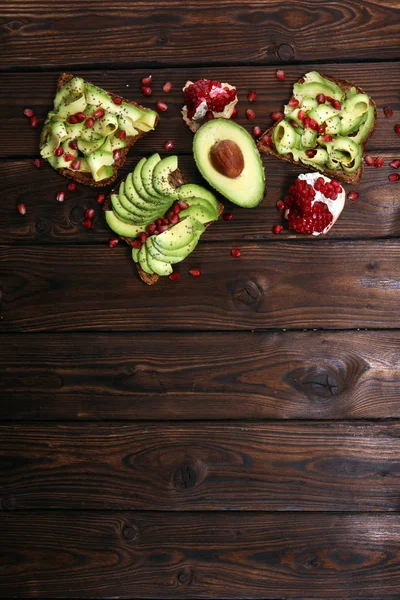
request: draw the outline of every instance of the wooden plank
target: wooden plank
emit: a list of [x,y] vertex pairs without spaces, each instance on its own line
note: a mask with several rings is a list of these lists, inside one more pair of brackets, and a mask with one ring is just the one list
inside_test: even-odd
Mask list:
[[0,419],[75,420],[128,419],[167,420],[198,419],[295,419],[400,418],[400,335],[399,331],[303,332],[290,332],[276,333],[200,333],[135,334],[33,334],[26,337],[3,333],[0,349]]
[[[162,150],[166,140],[174,140],[176,152],[191,153],[193,135],[183,121],[180,113],[183,103],[182,88],[188,79],[195,81],[198,77],[226,81],[237,86],[239,100],[237,121],[251,132],[255,124],[265,129],[271,125],[270,113],[281,109],[290,97],[293,83],[307,71],[316,69],[328,74],[353,81],[373,97],[378,106],[379,117],[376,130],[368,145],[371,151],[398,150],[398,139],[393,129],[398,120],[400,76],[399,63],[384,63],[376,63],[326,64],[294,65],[285,67],[286,79],[283,83],[275,79],[276,67],[215,67],[164,69],[153,71],[152,97],[144,97],[141,92],[141,78],[149,74],[149,70],[93,71],[73,71],[98,85],[144,104],[155,109],[157,101],[161,99],[168,103],[168,111],[161,114],[160,122],[156,130],[142,139],[132,149],[130,154],[147,153]],[[38,156],[40,126],[36,129],[31,128],[28,119],[22,115],[26,106],[34,109],[42,122],[53,102],[58,72],[41,73],[5,73],[1,75],[0,102],[0,126],[3,142],[0,149],[0,157]],[[250,122],[245,119],[245,110],[250,106],[256,111],[256,119]],[[383,116],[383,106],[391,105],[395,112],[393,118],[387,119]],[[257,100],[250,105],[247,101],[248,92],[253,89],[257,91]],[[173,91],[166,95],[162,90],[162,86],[167,81],[173,82]],[[10,89],[13,94],[13,103],[10,102]]]
[[[0,161],[0,174],[3,192],[0,207],[0,238],[2,243],[19,245],[42,244],[81,244],[106,243],[113,235],[106,223],[101,209],[96,202],[98,190],[80,185],[74,193],[67,192],[67,180],[54,172],[48,165],[38,171],[30,159],[22,161]],[[347,201],[345,209],[335,226],[327,236],[321,236],[315,244],[319,245],[330,239],[349,239],[393,237],[400,237],[400,213],[398,209],[399,183],[388,181],[388,174],[395,172],[387,165],[397,155],[381,154],[385,159],[386,166],[381,169],[366,167],[362,183],[355,188],[361,194],[357,201]],[[263,158],[267,179],[267,194],[262,204],[252,209],[244,209],[220,198],[226,204],[226,211],[234,215],[229,223],[222,220],[208,229],[204,240],[232,241],[234,245],[243,240],[277,240],[272,231],[273,225],[282,221],[282,214],[276,207],[277,201],[284,198],[291,184],[300,172],[304,170],[269,156]],[[192,157],[180,156],[179,163],[186,177],[191,181],[207,185],[198,173]],[[94,208],[96,212],[93,228],[89,231],[81,225],[86,208]],[[304,237],[285,229],[278,239],[296,239],[303,242]],[[65,189],[66,199],[63,205],[56,201],[56,193]],[[26,205],[27,215],[21,216],[15,208],[21,201]],[[136,160],[132,160],[121,172],[121,178],[133,169]],[[353,190],[351,186],[346,186],[347,193]]]
[[0,592],[1,596],[68,598],[84,597],[159,598],[209,598],[312,599],[356,599],[397,600],[400,583],[400,520],[398,515],[346,515],[308,514],[166,513],[101,513],[36,512],[21,514],[5,513],[1,515],[2,557]]
[[52,423],[0,425],[0,494],[14,510],[51,509],[191,510],[372,511],[397,511],[400,486],[398,475],[400,468],[400,424],[340,422],[296,423],[243,423],[229,424],[225,422],[173,423],[145,423],[141,424],[79,423]]
[[[95,330],[121,331],[228,330],[269,328],[316,328],[335,329],[374,328],[399,328],[400,246],[399,241],[351,242],[327,241],[321,244],[313,240],[309,242],[241,243],[242,257],[234,260],[231,255],[232,243],[202,243],[180,268],[182,276],[178,283],[162,277],[155,286],[147,286],[139,279],[128,248],[120,246],[112,250],[107,247],[30,247],[23,251],[15,247],[0,247],[1,316],[0,325],[2,331],[62,331]],[[186,271],[195,266],[202,269],[202,278],[192,278]]]
[[1,68],[6,69],[19,67],[44,68],[67,64],[74,65],[86,65],[95,62],[105,65],[197,63],[202,62],[233,64],[248,61],[261,64],[295,60],[299,61],[314,60],[316,55],[324,60],[384,59],[397,58],[400,39],[397,25],[399,16],[398,4],[390,0],[370,0],[365,7],[355,0],[342,0],[335,2],[334,10],[323,6],[316,8],[312,1],[299,2],[287,1],[284,10],[277,0],[258,0],[250,4],[240,0],[226,0],[217,3],[206,0],[201,3],[190,0],[183,5],[179,0],[168,1],[168,5],[160,1],[116,2],[106,8],[100,0],[93,0],[83,8],[80,2],[74,1],[57,11],[50,0],[20,2],[13,0],[3,7],[0,43],[2,47]]

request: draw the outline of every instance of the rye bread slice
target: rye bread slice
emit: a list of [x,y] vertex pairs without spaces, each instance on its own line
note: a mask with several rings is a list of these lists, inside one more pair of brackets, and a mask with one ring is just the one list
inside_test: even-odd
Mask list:
[[[178,169],[169,174],[169,182],[175,189],[188,182],[187,181],[179,169]],[[143,270],[137,262],[136,265],[140,278],[147,284],[152,285],[157,282],[160,276],[156,274],[150,275]],[[103,211],[111,210],[111,195],[117,192],[118,189],[121,182],[110,191],[103,205]],[[134,240],[133,238],[129,238],[122,236],[117,236],[122,240],[126,242],[129,246],[133,247],[132,244]],[[219,201],[218,204],[218,218],[223,213],[224,207]],[[208,227],[214,222],[212,221],[204,225]]]
[[[113,172],[112,176],[106,179],[96,182],[90,173],[84,173],[63,168],[55,170],[60,173],[60,174],[73,180],[78,183],[94,187],[103,187],[109,185],[115,181],[119,170],[124,164],[126,160],[128,152],[133,144],[148,132],[140,131],[136,136],[126,136],[126,146],[120,149],[121,154],[120,159],[113,164]],[[62,73],[59,78],[57,84],[57,92],[60,88],[74,77],[72,74]],[[122,99],[123,101],[140,109],[146,108],[131,100],[122,97]],[[112,98],[121,96],[108,91],[109,90],[104,90]],[[159,119],[158,115],[154,126],[156,127]]]
[[[321,172],[328,177],[337,179],[349,184],[358,184],[362,177],[364,165],[362,161],[358,169],[351,173],[347,173],[339,169],[333,170],[325,167],[322,171],[310,165],[294,160],[291,153],[281,155],[273,148],[264,145],[262,141],[264,135],[271,136],[278,122],[263,133],[257,145],[260,152],[272,155],[280,159],[313,171]],[[359,87],[346,80],[339,79],[327,75],[321,74],[324,78],[332,81],[345,93],[352,87],[356,88],[357,92],[364,94],[365,92]],[[368,135],[361,144],[363,155],[365,145],[375,129],[377,116],[377,111],[375,102],[369,97],[374,109],[375,116],[373,125]],[[304,82],[304,76],[298,80],[299,84]]]

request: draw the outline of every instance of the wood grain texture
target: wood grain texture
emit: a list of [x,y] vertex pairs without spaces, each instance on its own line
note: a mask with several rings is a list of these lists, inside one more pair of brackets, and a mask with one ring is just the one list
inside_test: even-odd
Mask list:
[[0,346],[0,419],[75,420],[119,420],[270,419],[335,419],[400,418],[400,335],[399,331],[387,332],[297,332],[289,331],[278,333],[231,333],[99,334],[41,334],[23,335],[3,334]]
[[0,425],[0,495],[13,510],[44,509],[174,510],[377,511],[398,511],[400,492],[400,424],[328,422],[308,423],[172,423],[147,423],[140,424],[80,423],[68,424],[52,423]]
[[0,597],[84,598],[93,597],[148,598],[216,598],[304,599],[371,600],[397,600],[400,583],[400,518],[395,515],[261,514],[205,513],[165,514],[120,512],[102,513],[35,512],[22,514],[3,513],[0,520],[2,541],[0,575]]
[[[177,283],[163,277],[154,287],[145,286],[138,277],[128,247],[107,248],[91,247],[29,247],[24,251],[18,248],[0,247],[0,331],[62,331],[95,330],[121,331],[228,330],[269,328],[324,328],[329,329],[378,328],[396,328],[400,326],[399,306],[400,280],[400,245],[398,241],[352,242],[327,241],[321,245],[315,239],[308,242],[241,243],[242,257],[236,260],[230,254],[232,243],[201,243],[189,259],[180,265],[181,279]],[[199,267],[203,273],[201,279],[193,278],[187,273],[191,267]]]
[[107,65],[197,63],[201,62],[233,64],[248,61],[261,64],[295,60],[300,61],[315,60],[316,53],[320,59],[349,60],[371,58],[397,58],[400,39],[397,23],[399,16],[398,4],[392,0],[372,0],[361,4],[356,0],[342,0],[318,6],[310,0],[287,2],[284,7],[277,0],[258,0],[250,4],[240,0],[232,0],[215,3],[207,0],[201,3],[191,0],[184,3],[174,0],[167,3],[158,1],[116,2],[106,6],[99,0],[91,0],[84,5],[76,0],[57,11],[50,0],[20,2],[13,0],[3,7],[1,23],[2,68],[28,67],[37,68],[64,65],[67,58],[69,65],[85,65],[95,62]]
[[[353,82],[370,95],[378,105],[378,118],[377,127],[367,146],[371,151],[398,150],[398,139],[393,130],[400,108],[398,90],[400,86],[400,69],[399,63],[378,63],[324,64],[294,65],[285,67],[286,79],[283,83],[276,79],[276,67],[216,67],[163,69],[153,71],[152,96],[144,97],[141,92],[141,77],[149,75],[149,70],[93,71],[73,71],[98,85],[155,109],[157,101],[161,99],[168,103],[168,110],[160,115],[160,121],[155,131],[148,134],[133,147],[129,155],[161,151],[166,141],[172,139],[175,144],[175,152],[191,153],[193,135],[183,121],[181,115],[183,100],[182,89],[188,79],[193,81],[204,78],[226,81],[237,86],[239,101],[237,122],[252,131],[255,124],[261,126],[264,132],[271,124],[270,113],[281,109],[290,98],[293,84],[307,71],[315,70]],[[0,158],[9,157],[38,156],[40,128],[31,129],[28,119],[22,115],[25,107],[31,107],[40,118],[42,123],[52,105],[58,76],[57,72],[38,73],[5,73],[0,75],[0,126],[3,142],[0,149]],[[250,106],[256,111],[256,120],[249,122],[245,117],[245,110]],[[247,101],[247,95],[251,89],[257,90],[257,100],[250,105]],[[383,107],[389,105],[395,110],[392,118],[384,118]],[[173,91],[167,94],[162,91],[162,86],[167,81],[173,82]],[[12,91],[13,103],[9,102]]]

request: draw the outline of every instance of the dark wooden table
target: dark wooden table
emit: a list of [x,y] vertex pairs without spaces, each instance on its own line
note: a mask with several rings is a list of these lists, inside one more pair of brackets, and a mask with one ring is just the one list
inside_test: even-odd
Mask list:
[[[389,183],[389,160],[400,158],[399,141],[392,128],[400,121],[399,0],[343,0],[322,2],[226,1],[66,2],[8,0],[2,4],[0,16],[0,189],[0,597],[47,598],[127,598],[400,599],[400,183]],[[342,217],[326,239],[305,239],[286,233],[273,237],[271,228],[279,216],[275,206],[300,170],[270,157],[263,157],[269,189],[264,203],[251,211],[232,206],[233,221],[216,223],[207,231],[195,253],[182,265],[180,282],[165,280],[147,288],[136,275],[127,247],[108,248],[109,233],[95,200],[96,191],[81,186],[60,205],[54,197],[67,183],[48,166],[36,170],[39,131],[30,127],[22,109],[32,107],[42,121],[52,101],[58,73],[69,70],[122,95],[141,101],[140,79],[153,73],[152,107],[160,98],[170,104],[156,131],[134,146],[121,177],[131,170],[139,155],[161,150],[167,139],[173,139],[186,177],[201,182],[191,155],[192,135],[180,119],[182,87],[187,79],[214,78],[238,85],[240,124],[269,126],[271,113],[288,100],[293,82],[307,70],[315,69],[356,82],[376,100],[380,119],[367,151],[386,160],[383,169],[366,168],[357,202],[348,201]],[[247,92],[257,90],[255,122],[244,119]],[[85,208],[97,208],[92,231],[80,226]],[[199,266],[204,276],[193,280],[186,270]],[[167,97],[160,88],[169,79],[175,88]],[[234,245],[244,252],[240,261],[229,256]],[[286,82],[276,81],[275,70],[285,68]],[[22,218],[15,207],[25,202],[28,213]],[[391,119],[382,114],[386,104],[396,111]]]

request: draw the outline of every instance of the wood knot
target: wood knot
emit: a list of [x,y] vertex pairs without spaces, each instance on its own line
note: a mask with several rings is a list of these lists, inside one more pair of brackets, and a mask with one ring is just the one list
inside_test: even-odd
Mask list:
[[4,497],[0,499],[0,507],[2,510],[9,511],[13,510],[15,507],[15,503],[13,498],[11,497]]
[[36,221],[35,226],[35,228],[38,234],[44,234],[48,229],[48,225],[45,219],[41,218],[40,218]]
[[262,291],[256,283],[250,280],[241,281],[235,282],[232,286],[231,293],[234,300],[241,305],[247,307],[253,308],[257,306],[260,302],[263,295]]
[[175,486],[181,489],[189,489],[194,487],[198,484],[199,480],[199,472],[196,466],[192,464],[187,464],[181,466],[177,468],[174,474],[174,482]]
[[308,569],[313,569],[318,568],[321,564],[317,557],[313,555],[309,555],[304,562],[304,566]]
[[122,530],[122,534],[125,539],[128,540],[134,540],[137,538],[138,534],[138,530],[136,526],[128,525],[130,526],[125,526]]
[[178,583],[182,585],[186,585],[190,584],[193,579],[193,575],[191,570],[189,569],[184,569],[177,574],[177,579]]
[[329,400],[343,392],[345,388],[343,378],[341,374],[327,368],[315,366],[316,367],[300,367],[289,372],[285,378],[288,384],[295,389],[303,393],[308,397],[312,399],[322,400]]
[[11,31],[17,31],[23,27],[23,23],[19,21],[12,21],[8,23],[4,26],[6,27]]
[[284,43],[279,45],[276,52],[277,57],[282,61],[288,61],[293,59],[295,55],[295,53],[294,49],[291,45]]
[[74,206],[70,211],[70,216],[71,222],[76,223],[80,223],[83,217],[84,213],[84,211],[81,206]]

